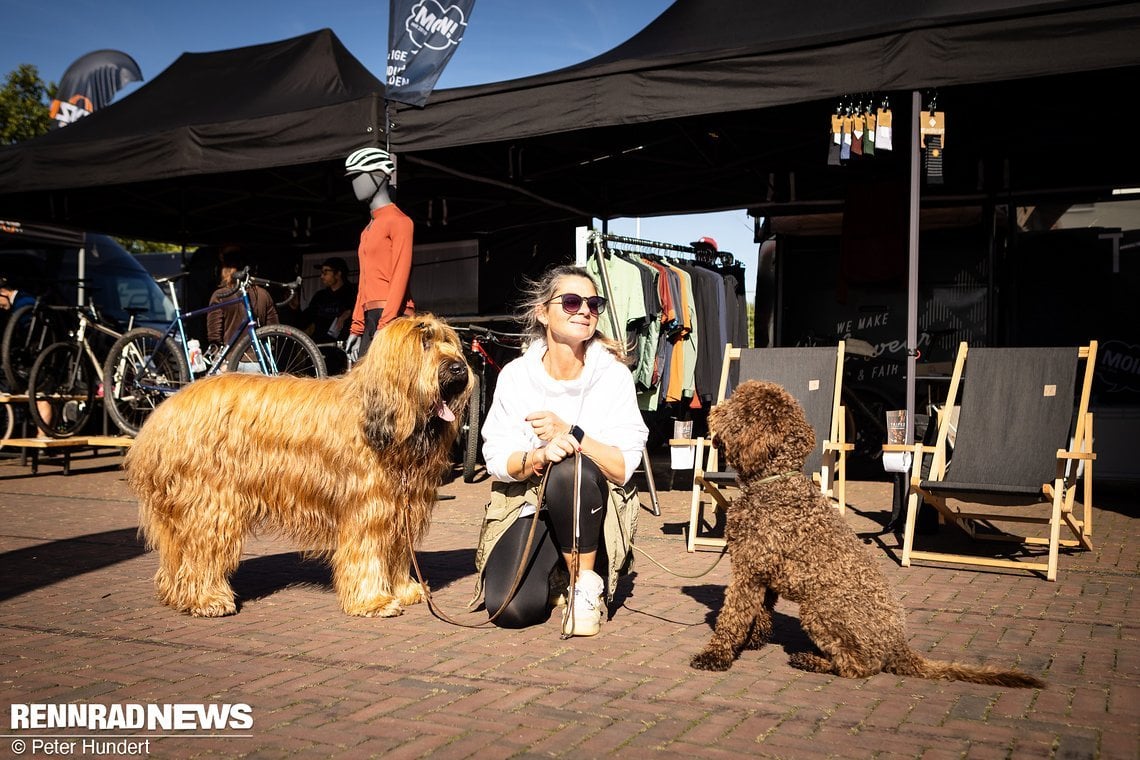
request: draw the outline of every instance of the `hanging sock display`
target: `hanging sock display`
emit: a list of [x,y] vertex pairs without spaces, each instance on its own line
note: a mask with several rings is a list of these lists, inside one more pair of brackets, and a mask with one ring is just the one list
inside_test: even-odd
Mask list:
[[942,153],[942,136],[934,135],[927,138],[924,150],[924,159],[926,183],[932,185],[940,185],[944,183]]
[[841,146],[840,157],[842,161],[850,160],[853,136],[853,120],[849,114],[842,118],[843,137]]
[[831,166],[839,166],[841,163],[841,148],[843,141],[842,118],[838,112],[831,116],[831,139],[829,142],[829,148],[827,164]]
[[920,130],[924,161],[926,183],[932,185],[940,185],[944,183],[943,170],[943,152],[945,144],[945,112],[935,110],[935,100],[931,105],[922,118]]
[[865,156],[874,156],[876,145],[876,137],[877,121],[875,113],[868,107],[865,116],[865,131],[863,145],[863,152]]
[[874,106],[874,97],[865,93],[857,100],[842,99],[837,105],[835,111],[831,114],[829,148],[827,162],[829,166],[845,165],[856,157],[874,157],[877,150],[889,151],[892,147],[891,114],[888,98],[883,98],[881,106],[876,110]]
[[892,137],[892,114],[888,104],[885,100],[883,106],[878,109],[876,117],[876,139],[875,141],[877,150],[893,150]]

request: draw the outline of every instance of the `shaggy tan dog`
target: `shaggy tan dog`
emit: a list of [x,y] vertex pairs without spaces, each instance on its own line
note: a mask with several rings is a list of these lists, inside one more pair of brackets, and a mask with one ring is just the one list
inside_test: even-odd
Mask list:
[[424,598],[424,589],[409,576],[410,550],[427,531],[441,478],[450,464],[451,447],[470,392],[470,373],[455,331],[429,314],[396,320],[377,334],[366,356],[347,374],[332,380],[233,373],[195,381],[159,406],[144,425],[125,460],[128,483],[140,499],[140,532],[161,557],[155,581],[159,598],[167,605],[197,616],[221,616],[236,613],[235,598],[228,579],[238,566],[245,536],[264,529],[280,532],[309,551],[331,558],[334,585],[343,610],[353,616],[392,616]]
[[797,402],[783,388],[772,383],[750,381],[738,386],[729,399],[709,412],[710,435],[738,473],[742,491],[729,508],[725,533],[732,564],[731,579],[712,637],[705,649],[690,660],[694,669],[727,670],[743,648],[760,648],[772,634],[772,611],[780,594],[798,604],[801,626],[820,651],[793,654],[790,664],[803,670],[863,678],[881,672],[1016,687],[1044,687],[1043,682],[1021,671],[929,660],[908,647],[902,607],[882,573],[847,524],[803,472],[804,460],[814,446],[814,434]]

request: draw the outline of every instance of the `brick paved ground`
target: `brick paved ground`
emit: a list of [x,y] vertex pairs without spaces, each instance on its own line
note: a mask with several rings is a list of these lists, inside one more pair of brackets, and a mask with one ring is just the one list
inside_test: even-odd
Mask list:
[[[152,740],[149,753],[156,757],[628,757],[1139,758],[1140,748],[1140,636],[1133,596],[1137,577],[1139,500],[1131,492],[1102,490],[1095,516],[1097,551],[1063,557],[1057,584],[1033,576],[936,566],[900,568],[895,537],[870,537],[889,509],[889,486],[880,482],[849,485],[849,521],[895,583],[906,605],[913,646],[930,657],[1017,665],[1048,680],[1044,691],[1018,690],[881,675],[857,681],[800,672],[787,665],[787,652],[807,646],[792,603],[779,602],[774,644],[746,654],[726,673],[695,672],[686,662],[706,641],[728,577],[728,561],[698,580],[676,578],[644,560],[619,590],[619,605],[597,638],[560,640],[557,619],[528,630],[464,629],[440,621],[422,604],[396,619],[353,619],[339,612],[326,570],[271,537],[251,541],[234,582],[244,602],[238,615],[218,620],[189,619],[155,603],[151,583],[157,560],[136,542],[136,509],[113,456],[79,458],[70,477],[45,464],[37,477],[13,460],[0,460],[0,657],[5,723],[11,703],[249,703],[255,722],[248,738],[181,737]],[[449,483],[419,558],[443,610],[458,617],[471,594],[473,545],[488,485]],[[687,519],[687,491],[661,491],[662,517],[642,512],[638,545],[678,571],[693,574],[709,566],[714,555],[684,553],[681,526]],[[12,736],[0,741],[0,756],[10,755]]]

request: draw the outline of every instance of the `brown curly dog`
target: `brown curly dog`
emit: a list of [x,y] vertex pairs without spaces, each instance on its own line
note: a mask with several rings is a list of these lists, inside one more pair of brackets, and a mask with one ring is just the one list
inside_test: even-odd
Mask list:
[[712,438],[738,473],[742,490],[727,513],[726,536],[733,572],[713,635],[705,649],[691,659],[691,667],[708,670],[727,670],[743,648],[760,648],[772,634],[772,611],[780,594],[798,604],[802,628],[820,651],[792,654],[790,664],[807,671],[863,678],[881,672],[1016,687],[1044,687],[1041,680],[1018,670],[974,666],[926,659],[907,646],[903,609],[881,572],[853,532],[803,472],[804,459],[814,446],[814,434],[797,402],[783,388],[773,383],[750,381],[739,386],[728,400],[710,411],[709,426]]

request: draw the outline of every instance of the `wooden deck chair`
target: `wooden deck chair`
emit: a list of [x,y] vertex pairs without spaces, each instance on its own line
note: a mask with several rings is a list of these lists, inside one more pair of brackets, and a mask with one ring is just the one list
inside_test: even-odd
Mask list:
[[[1097,347],[1095,340],[1083,348],[973,348],[961,343],[951,380],[946,410],[953,407],[963,384],[954,448],[947,462],[946,443],[950,425],[949,415],[941,415],[936,443],[933,447],[917,445],[914,450],[901,564],[908,567],[916,559],[1044,572],[1048,581],[1056,580],[1059,546],[1092,548],[1092,419],[1089,404]],[[1047,562],[1035,562],[972,554],[954,554],[913,550],[915,522],[921,498],[937,509],[941,521],[955,525],[972,538],[1020,543],[1019,550],[1034,554],[1031,546],[1047,546]],[[994,522],[1047,525],[1047,536],[1014,536],[995,527]],[[1073,514],[1079,471],[1083,462],[1083,516],[1078,520]],[[1074,535],[1073,539],[1060,540],[1062,525]],[[963,504],[988,506],[983,512],[963,508]],[[1079,360],[1085,360],[1084,374],[1078,380]],[[928,474],[924,474],[924,455],[929,463]]]
[[[816,447],[805,463],[805,471],[818,482],[823,493],[835,501],[841,514],[845,511],[846,454],[854,445],[845,443],[844,410],[840,401],[845,344],[841,341],[837,346],[819,347],[742,349],[727,345],[716,401],[723,401],[736,385],[747,380],[766,380],[781,385],[800,403],[816,436]],[[725,546],[724,538],[707,535],[714,527],[704,519],[704,506],[709,502],[721,516],[731,500],[731,490],[737,488],[736,473],[722,464],[719,451],[706,439],[695,439],[695,461],[687,548],[691,553],[698,546]]]

